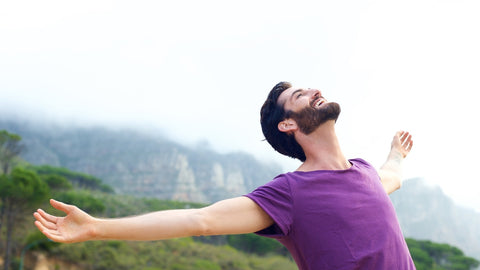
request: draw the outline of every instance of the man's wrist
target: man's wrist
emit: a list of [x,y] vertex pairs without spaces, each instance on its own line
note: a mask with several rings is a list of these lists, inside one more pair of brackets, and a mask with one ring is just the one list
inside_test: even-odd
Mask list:
[[102,228],[102,223],[103,225],[102,219],[94,218],[93,218],[91,223],[87,232],[88,236],[91,240],[104,240],[106,239],[106,235],[104,235]]
[[402,153],[398,150],[394,148],[392,148],[387,159],[387,161],[394,161],[400,163],[403,161],[404,157]]

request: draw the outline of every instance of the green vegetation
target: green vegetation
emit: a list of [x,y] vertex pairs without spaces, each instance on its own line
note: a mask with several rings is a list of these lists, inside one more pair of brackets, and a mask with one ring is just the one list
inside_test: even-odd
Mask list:
[[103,192],[110,193],[114,193],[113,188],[105,184],[99,179],[90,175],[85,174],[76,172],[69,171],[68,169],[62,168],[58,168],[45,165],[46,166],[29,166],[28,168],[34,171],[38,174],[42,176],[46,176],[48,182],[48,178],[59,178],[68,179],[71,184],[72,185],[79,189],[95,190],[99,190]]
[[11,133],[5,130],[0,130],[0,160],[1,170],[2,174],[8,174],[13,166],[14,166],[18,159],[19,154],[20,154],[24,147],[20,143],[21,139],[22,139],[19,135]]
[[428,270],[432,269],[439,270],[465,270],[474,269],[480,265],[479,261],[469,257],[465,256],[461,250],[447,244],[441,244],[428,241],[422,241],[411,239],[406,239],[411,255],[415,263],[417,270]]
[[[1,200],[0,223],[0,230],[2,229],[5,222],[5,234],[4,251],[5,249],[4,263],[7,267],[10,264],[12,247],[15,240],[13,236],[19,224],[23,223],[27,215],[31,217],[31,207],[37,205],[42,201],[46,200],[49,193],[47,184],[40,179],[34,172],[20,168],[15,168],[9,175],[0,175],[0,194]],[[6,266],[5,270],[9,270]],[[3,239],[3,232],[1,239]]]
[[[43,208],[50,212],[61,214],[47,204],[47,199],[51,197],[76,205],[94,215],[106,217],[114,217],[134,215],[152,211],[171,209],[198,208],[204,204],[162,200],[113,194],[113,189],[105,184],[99,179],[88,175],[50,166],[34,166],[21,161],[18,157],[21,149],[19,136],[0,130],[0,217],[0,254],[4,254],[4,270],[18,269],[21,251],[26,247],[56,259],[55,269],[62,269],[62,264],[72,264],[83,269],[146,269],[150,270],[165,269],[179,270],[200,269],[218,270],[223,269],[277,270],[298,269],[284,247],[274,240],[252,234],[240,235],[185,238],[150,242],[103,241],[70,244],[59,244],[47,240],[32,224],[31,214],[38,208]],[[407,239],[412,256],[418,269],[453,269],[457,270],[472,269],[480,264],[477,260],[465,256],[458,248],[443,244]],[[32,269],[33,265],[26,264],[24,269]]]
[[292,261],[277,255],[273,255],[262,257],[255,255],[249,255],[239,251],[229,246],[217,246],[205,244],[193,241],[191,238],[183,238],[169,240],[150,242],[131,242],[119,241],[89,242],[59,246],[50,250],[51,254],[70,262],[74,262],[81,267],[88,269],[143,269],[150,267],[149,269],[176,269],[181,270],[208,269],[243,269],[247,270],[262,269],[280,270],[285,269],[296,269],[295,265]]

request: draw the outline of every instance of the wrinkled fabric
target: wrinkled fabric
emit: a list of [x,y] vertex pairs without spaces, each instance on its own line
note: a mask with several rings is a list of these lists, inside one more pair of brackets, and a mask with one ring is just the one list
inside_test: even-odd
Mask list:
[[257,233],[260,235],[277,239],[289,250],[301,270],[334,269],[375,269],[382,270],[389,269],[402,270],[415,269],[392,204],[381,183],[379,175],[371,165],[362,159],[351,159],[352,167],[346,170],[324,170],[305,172],[298,171],[282,174],[245,196],[253,200],[274,220],[275,224]]

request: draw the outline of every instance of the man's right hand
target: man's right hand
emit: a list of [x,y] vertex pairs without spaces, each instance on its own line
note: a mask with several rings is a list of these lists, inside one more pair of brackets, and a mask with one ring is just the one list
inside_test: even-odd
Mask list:
[[66,216],[62,217],[53,216],[40,209],[37,210],[34,214],[35,220],[36,218],[35,224],[40,231],[47,237],[55,242],[70,243],[92,240],[94,236],[93,226],[95,219],[74,205],[70,205],[51,199],[50,204],[55,208],[66,213]]

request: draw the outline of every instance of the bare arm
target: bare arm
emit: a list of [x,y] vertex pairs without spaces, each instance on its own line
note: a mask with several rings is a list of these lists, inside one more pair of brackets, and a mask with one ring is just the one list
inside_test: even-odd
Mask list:
[[52,206],[66,213],[64,217],[53,216],[40,209],[33,214],[36,219],[35,224],[41,232],[53,241],[69,243],[96,240],[116,239],[121,240],[156,240],[201,235],[237,234],[254,232],[270,226],[273,222],[271,218],[255,203],[247,197],[238,197],[232,199],[224,200],[207,207],[199,209],[187,209],[159,211],[137,216],[114,219],[103,219],[92,217],[75,206],[51,200]]
[[401,187],[402,179],[402,164],[403,160],[409,153],[413,145],[412,137],[408,132],[400,131],[395,134],[391,144],[391,149],[386,161],[379,170],[379,174],[385,191],[389,194],[393,192]]

